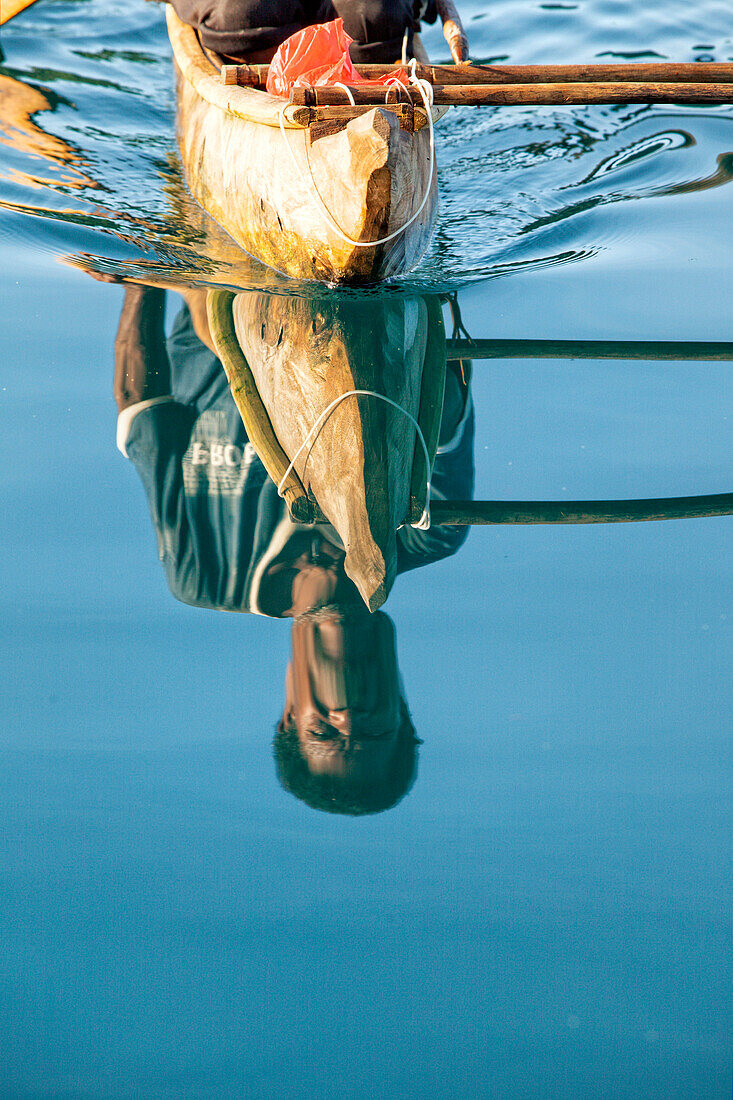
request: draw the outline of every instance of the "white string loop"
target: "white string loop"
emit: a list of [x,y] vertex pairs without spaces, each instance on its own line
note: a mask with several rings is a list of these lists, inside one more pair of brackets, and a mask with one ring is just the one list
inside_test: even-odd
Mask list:
[[429,454],[423,433],[416,419],[400,405],[385,395],[373,391],[360,389],[347,391],[336,398],[321,412],[292,459],[277,488],[278,496],[283,497],[283,487],[297,460],[303,450],[310,444],[308,456],[316,439],[326,420],[337,406],[346,398],[353,396],[368,396],[380,399],[399,411],[412,423],[415,428],[422,446],[426,464],[426,497],[424,509],[419,521],[410,525],[414,528],[421,530],[429,530],[431,525],[430,513],[431,469]]
[[[420,216],[429,198],[435,167],[435,149],[434,126],[432,115],[433,87],[429,81],[417,77],[416,71],[417,61],[413,58],[409,64],[408,82],[419,91],[426,112],[429,131],[430,166],[424,195],[418,208],[401,227],[384,237],[371,241],[359,241],[347,235],[336,221],[318,193],[311,172],[309,181],[306,177],[288,139],[284,124],[284,112],[288,105],[284,103],[279,112],[279,127],[292,162],[303,184],[317,209],[330,224],[340,238],[352,246],[370,248],[387,243],[400,235]],[[344,88],[354,106],[353,96],[345,85],[337,84],[333,86]]]
[[335,82],[333,87],[340,88],[345,92],[348,98],[351,105],[356,107],[356,104],[352,92],[348,86],[340,82]]
[[[402,97],[406,94],[407,90],[402,82],[394,76],[385,81],[386,92],[385,95],[385,104],[389,105],[390,99],[389,101],[390,92],[394,90],[399,92],[399,101],[402,102]],[[410,102],[409,95],[408,97],[408,103]]]

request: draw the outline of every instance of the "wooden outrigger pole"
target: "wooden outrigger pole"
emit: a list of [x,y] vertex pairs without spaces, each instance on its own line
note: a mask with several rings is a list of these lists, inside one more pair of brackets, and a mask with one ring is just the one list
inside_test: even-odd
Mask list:
[[[631,80],[614,82],[601,80],[582,82],[565,81],[517,83],[432,84],[433,101],[436,106],[512,106],[577,105],[633,103],[675,104],[679,103],[708,104],[733,102],[733,83],[723,81],[707,82],[649,81]],[[354,85],[347,89],[335,86],[299,88],[292,90],[291,101],[294,106],[315,107],[356,105],[371,107],[385,104],[385,92],[379,88]],[[391,97],[397,102],[402,98],[420,107],[423,101],[417,88],[406,88]]]
[[[440,106],[513,106],[636,103],[693,103],[704,104],[733,102],[733,63],[670,63],[651,63],[566,65],[482,65],[467,63],[448,65],[418,64],[414,75],[431,83],[434,103]],[[295,88],[291,95],[291,108],[368,107],[384,105],[385,91],[381,88],[354,85],[346,89],[341,86]],[[267,79],[268,65],[223,65],[220,75],[224,84],[263,87]],[[390,94],[396,102],[422,107],[422,98],[418,89],[401,87]],[[385,65],[360,65],[356,69],[366,79],[377,79],[392,71],[393,67]]]
[[[499,66],[472,64],[469,59],[468,39],[453,0],[435,0],[454,65],[416,64],[414,75],[431,83],[434,104],[455,106],[572,105],[630,103],[733,103],[733,63],[663,63]],[[342,86],[295,88],[291,95],[291,106],[315,109],[325,107],[368,107],[384,105],[384,89],[354,85],[347,89]],[[262,87],[267,79],[268,65],[223,65],[221,75],[224,84]],[[392,71],[393,65],[357,65],[358,73],[368,79],[378,79]],[[394,97],[420,107],[423,101],[418,88],[396,88]],[[292,121],[304,124],[315,120],[304,112],[301,117],[291,114]]]

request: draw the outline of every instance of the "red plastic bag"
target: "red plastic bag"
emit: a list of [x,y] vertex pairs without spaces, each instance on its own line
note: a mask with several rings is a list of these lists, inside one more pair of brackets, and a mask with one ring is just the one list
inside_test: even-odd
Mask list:
[[270,63],[266,88],[271,95],[287,97],[294,87],[333,85],[337,83],[348,85],[365,84],[382,85],[396,79],[407,86],[408,80],[403,70],[398,70],[377,81],[367,81],[358,74],[349,54],[349,46],[353,40],[345,31],[343,20],[339,18],[331,22],[310,26],[294,34],[281,44]]
[[337,83],[355,84],[361,81],[349,55],[348,48],[352,40],[344,29],[343,20],[339,18],[329,23],[310,26],[294,34],[281,44],[270,64],[266,88],[271,95],[287,96],[293,87],[324,85]]

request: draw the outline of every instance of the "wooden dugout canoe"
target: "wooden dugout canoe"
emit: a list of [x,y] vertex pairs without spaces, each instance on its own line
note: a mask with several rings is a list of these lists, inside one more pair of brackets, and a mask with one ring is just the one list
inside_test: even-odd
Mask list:
[[[412,269],[426,250],[438,214],[436,171],[430,155],[430,132],[423,109],[408,104],[354,110],[342,107],[322,109],[297,108],[256,88],[224,84],[219,71],[201,47],[194,29],[180,21],[169,4],[166,17],[178,75],[178,134],[187,182],[194,196],[246,252],[288,276],[337,284],[371,283]],[[403,227],[407,228],[389,241],[372,245]],[[428,197],[420,214],[410,223],[428,190]]]

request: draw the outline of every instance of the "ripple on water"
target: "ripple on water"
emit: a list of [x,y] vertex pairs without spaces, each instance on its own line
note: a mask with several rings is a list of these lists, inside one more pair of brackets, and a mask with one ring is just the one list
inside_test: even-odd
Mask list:
[[[63,256],[90,254],[111,273],[309,292],[307,285],[288,282],[245,257],[188,196],[177,153],[171,57],[161,10],[157,5],[126,5],[100,0],[85,4],[62,0],[34,7],[3,30],[4,63],[0,68],[5,123],[0,133],[0,236]],[[397,282],[396,290],[433,289],[506,274],[524,266],[576,262],[639,234],[638,218],[628,230],[621,212],[632,199],[644,201],[650,228],[660,216],[650,200],[675,193],[693,201],[696,192],[728,183],[733,108],[618,107],[483,109],[449,113],[438,131],[442,215],[431,251],[415,273]],[[600,57],[733,58],[728,2],[674,0],[629,12],[627,0],[584,0],[576,4],[498,0],[489,7],[471,0],[462,4],[474,58],[524,62],[591,61]],[[611,204],[620,212],[612,224],[603,219],[597,238],[588,211]],[[445,54],[439,31],[432,27],[424,37],[434,56]]]

